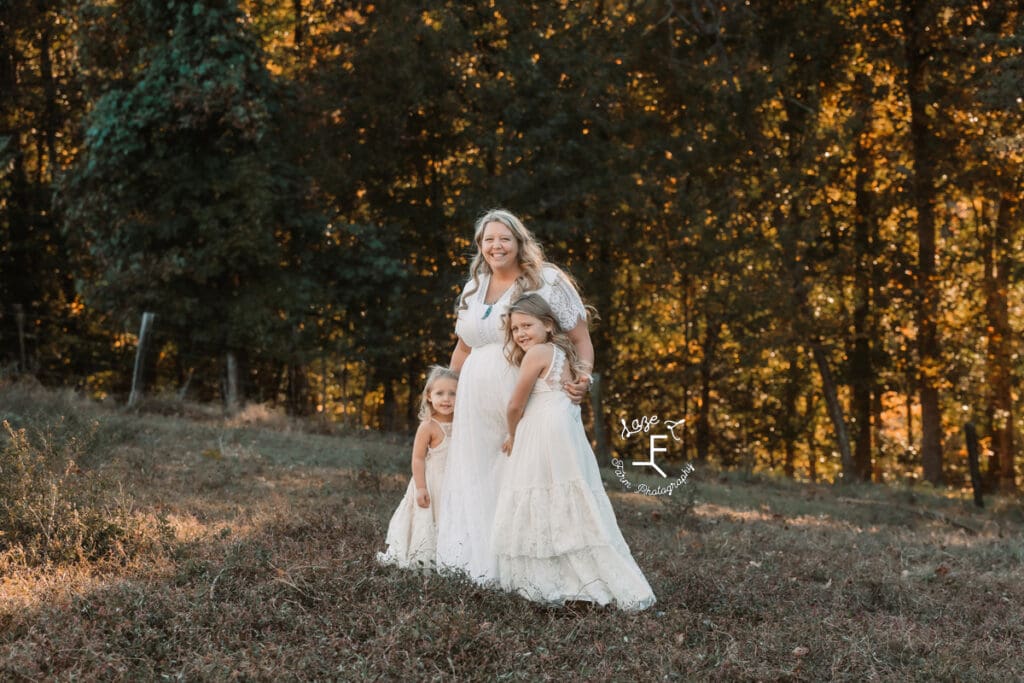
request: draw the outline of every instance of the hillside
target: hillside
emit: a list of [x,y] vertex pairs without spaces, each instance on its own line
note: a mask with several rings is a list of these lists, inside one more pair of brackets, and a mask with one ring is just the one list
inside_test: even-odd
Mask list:
[[[550,609],[453,579],[417,575],[375,565],[389,517],[407,482],[408,439],[374,434],[342,434],[253,406],[231,421],[201,407],[152,402],[136,414],[32,387],[0,386],[0,414],[39,452],[76,455],[73,471],[54,466],[63,487],[82,479],[107,493],[92,499],[104,511],[116,500],[121,529],[132,529],[98,556],[34,560],[0,535],[0,679],[25,680],[41,678],[127,680],[319,679],[676,680],[1007,680],[1024,678],[1020,605],[1024,603],[1024,524],[1020,504],[996,499],[980,512],[964,500],[925,488],[825,487],[696,469],[685,489],[667,499],[624,493],[610,470],[604,477],[623,532],[659,598],[654,608],[636,615],[604,609]],[[10,469],[14,444],[6,434],[2,463]]]

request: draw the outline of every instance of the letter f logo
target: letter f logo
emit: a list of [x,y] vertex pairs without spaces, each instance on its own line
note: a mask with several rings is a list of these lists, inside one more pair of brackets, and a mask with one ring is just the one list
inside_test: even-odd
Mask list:
[[659,448],[655,446],[655,439],[668,439],[667,435],[661,434],[659,435],[650,435],[650,448],[649,452],[650,460],[641,462],[633,461],[633,466],[649,466],[654,468],[663,478],[667,478],[667,474],[655,463],[655,452],[667,452],[667,448]]

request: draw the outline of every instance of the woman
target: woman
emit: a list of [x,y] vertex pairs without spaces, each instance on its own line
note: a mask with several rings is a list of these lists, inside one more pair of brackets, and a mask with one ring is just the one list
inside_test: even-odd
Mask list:
[[470,278],[460,296],[456,329],[458,340],[449,365],[460,374],[449,453],[439,510],[437,561],[438,568],[461,571],[480,584],[496,580],[496,558],[490,547],[489,539],[505,457],[501,448],[507,434],[506,408],[517,375],[504,354],[503,318],[510,303],[523,293],[536,292],[548,302],[576,349],[584,372],[578,381],[565,386],[573,402],[580,403],[589,388],[594,356],[584,306],[569,276],[544,260],[542,247],[514,214],[498,209],[487,213],[476,222],[474,237],[477,248],[470,267]]

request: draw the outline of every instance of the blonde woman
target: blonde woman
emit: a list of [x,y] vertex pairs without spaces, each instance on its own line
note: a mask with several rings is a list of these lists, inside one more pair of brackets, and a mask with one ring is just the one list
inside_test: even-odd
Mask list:
[[458,340],[449,365],[460,377],[452,434],[439,511],[437,562],[439,569],[462,572],[478,583],[494,583],[497,578],[496,556],[489,542],[496,501],[505,461],[501,448],[507,433],[506,409],[516,378],[516,370],[506,358],[503,319],[511,302],[527,292],[535,292],[548,303],[575,349],[582,370],[578,379],[566,383],[565,390],[575,403],[581,402],[589,388],[595,354],[589,332],[586,309],[570,277],[544,259],[542,247],[518,217],[503,209],[488,211],[476,222],[474,236],[476,251],[471,263],[469,278],[459,299],[456,333]]

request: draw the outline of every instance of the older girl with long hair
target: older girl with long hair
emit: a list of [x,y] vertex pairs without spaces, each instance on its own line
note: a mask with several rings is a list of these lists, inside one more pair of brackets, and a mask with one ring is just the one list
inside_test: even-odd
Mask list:
[[501,587],[537,602],[560,605],[568,601],[585,601],[603,605],[611,603],[624,610],[641,610],[656,602],[652,589],[635,561],[621,533],[604,487],[595,457],[581,421],[579,406],[572,403],[561,386],[579,374],[577,353],[545,300],[536,294],[527,294],[510,305],[505,344],[510,362],[521,369],[507,407],[508,435],[503,449],[510,457],[497,498],[491,541],[496,557],[498,581]]

